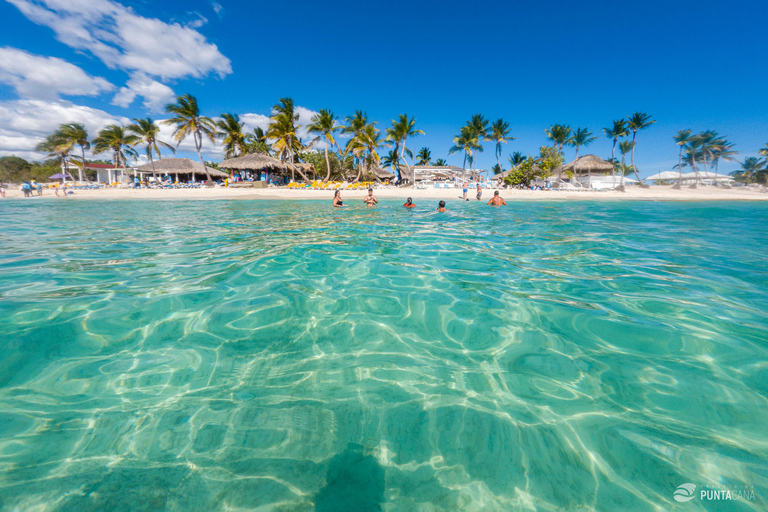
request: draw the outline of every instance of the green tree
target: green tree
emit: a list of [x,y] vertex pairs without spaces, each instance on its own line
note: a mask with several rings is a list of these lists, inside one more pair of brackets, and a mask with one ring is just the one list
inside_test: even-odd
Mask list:
[[469,130],[472,135],[470,139],[470,144],[474,150],[474,154],[472,158],[473,165],[475,173],[477,170],[477,164],[479,153],[484,152],[482,141],[489,140],[489,121],[481,114],[474,114],[471,118],[467,125]]
[[562,153],[563,145],[568,142],[571,132],[571,127],[567,125],[555,124],[545,131],[547,138],[552,141],[559,152]]
[[76,145],[80,147],[81,151],[81,164],[78,173],[78,181],[83,181],[86,163],[85,154],[85,150],[90,148],[90,143],[88,139],[88,134],[85,125],[80,123],[71,123],[67,124],[62,124],[59,129],[62,138],[70,143],[73,147]]
[[58,160],[62,174],[67,175],[67,164],[70,154],[74,147],[72,141],[64,136],[61,130],[57,130],[41,142],[37,144],[35,151],[47,153],[48,158],[52,158]]
[[255,127],[253,132],[245,135],[245,154],[255,153],[260,154],[271,155],[271,149],[267,141],[267,136],[265,131],[260,127]]
[[635,174],[636,178],[640,184],[641,187],[648,187],[640,178],[635,165],[634,154],[637,131],[647,128],[657,121],[652,120],[650,115],[642,112],[636,112],[626,118],[628,119],[627,123],[628,127],[632,132],[632,143],[631,164]]
[[[624,186],[624,178],[627,172],[627,168],[625,162],[625,158],[627,153],[633,150],[635,143],[634,141],[622,141],[619,145],[622,157],[621,162],[621,179],[619,188],[623,190]],[[635,169],[635,175],[637,172]],[[634,165],[632,168],[634,169]]]
[[[358,109],[354,114],[345,118],[346,125],[342,127],[342,133],[350,136],[343,153],[352,155],[356,168],[363,164],[360,161],[360,156],[365,149],[360,144],[360,136],[365,126],[369,124],[367,113]],[[395,149],[399,149],[399,142],[398,142]]]
[[295,109],[292,98],[281,98],[278,104],[273,106],[269,127],[267,131],[267,137],[273,140],[272,146],[276,153],[283,162],[288,164],[291,169],[292,179],[295,180],[295,172],[298,172],[302,177],[304,181],[308,181],[307,176],[303,173],[301,169],[296,167],[294,163],[297,153],[303,150],[304,146],[298,138],[297,133],[299,127],[298,122],[299,116]]
[[437,160],[434,163],[435,166],[447,166],[447,161],[441,158]]
[[512,167],[516,167],[517,166],[525,161],[526,161],[527,157],[522,154],[522,153],[518,151],[519,152],[514,152],[508,159]]
[[431,159],[431,153],[430,149],[426,147],[422,147],[417,154],[417,158],[416,165],[421,165],[423,166],[430,165]]
[[510,127],[509,123],[500,118],[491,125],[489,139],[495,143],[495,154],[497,161],[497,168],[501,169],[500,159],[502,154],[502,149],[501,144],[506,143],[511,140],[516,140],[515,138],[510,136]]
[[[411,167],[408,163],[405,157],[407,150],[406,142],[409,137],[414,137],[425,133],[421,130],[416,128],[416,120],[413,118],[409,118],[407,114],[401,114],[397,120],[392,120],[392,127],[387,130],[387,140],[395,143],[397,149],[399,145],[400,153],[399,158],[405,165],[408,172],[408,178],[412,186],[415,182],[415,175]],[[398,173],[402,181],[402,174],[398,163]]]
[[336,143],[333,133],[342,129],[342,126],[337,123],[337,117],[328,109],[321,109],[319,113],[314,116],[308,128],[309,133],[313,133],[318,134],[318,139],[322,136],[325,140],[325,157],[327,168],[327,172],[324,181],[327,183],[330,178],[331,169],[328,149],[329,145]]
[[765,170],[764,166],[767,162],[757,157],[747,157],[741,165],[740,169],[730,173],[736,180],[745,183],[754,183],[759,173],[763,173],[763,177]]
[[470,124],[461,127],[459,134],[453,138],[454,145],[449,150],[449,155],[462,151],[464,154],[463,169],[466,170],[467,161],[470,160],[470,166],[473,159],[475,149],[479,146],[478,138]]
[[[614,169],[612,172],[613,183],[615,184],[615,162],[616,164],[615,152],[616,146],[619,139],[627,136],[629,132],[626,121],[622,119],[620,120],[614,120],[612,126],[609,128],[603,128],[603,131],[609,139],[612,139],[613,143],[611,160],[614,164]],[[623,188],[618,189],[623,191]]]
[[169,144],[158,140],[160,129],[157,125],[150,117],[146,118],[134,118],[134,123],[127,127],[127,131],[136,137],[136,144],[141,144],[145,145],[147,156],[151,164],[153,176],[156,176],[153,154],[157,154],[158,158],[162,158],[159,146],[161,146],[171,150],[175,155],[176,151],[175,148]]
[[575,158],[578,158],[579,148],[582,146],[586,147],[599,138],[597,137],[593,137],[591,132],[586,128],[577,128],[566,143],[576,148]]
[[225,113],[221,115],[221,119],[215,122],[216,130],[216,137],[220,139],[225,150],[225,158],[231,158],[245,154],[246,150],[246,137],[242,130],[245,124],[239,120],[239,114]]
[[678,130],[677,134],[674,135],[673,138],[675,142],[679,147],[679,157],[678,170],[679,172],[678,181],[673,188],[680,190],[682,184],[682,180],[683,156],[683,152],[691,137],[692,132],[689,128],[685,130]]
[[202,116],[196,98],[190,94],[185,94],[176,98],[176,103],[167,104],[165,108],[166,112],[174,116],[162,122],[168,125],[174,125],[174,130],[173,135],[178,144],[187,136],[192,135],[197,153],[201,163],[203,164],[206,175],[208,181],[212,181],[201,152],[204,137],[208,138],[212,144],[215,144],[216,125],[209,117]]
[[99,154],[109,151],[113,152],[114,157],[115,167],[125,169],[126,163],[126,155],[137,158],[137,153],[132,147],[140,141],[135,135],[130,135],[123,126],[114,124],[108,126],[99,132],[98,136],[92,140],[94,154]]

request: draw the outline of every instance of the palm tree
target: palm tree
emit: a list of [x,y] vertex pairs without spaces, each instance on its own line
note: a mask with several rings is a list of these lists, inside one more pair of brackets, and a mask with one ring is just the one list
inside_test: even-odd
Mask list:
[[692,135],[685,149],[685,155],[684,162],[688,165],[692,166],[696,177],[695,181],[689,188],[693,189],[697,188],[700,180],[699,175],[697,161],[698,157],[702,154],[701,148],[704,142],[700,134]]
[[749,183],[753,180],[758,173],[765,170],[763,167],[766,162],[758,157],[747,157],[741,165],[741,169],[731,172],[730,175],[735,177],[739,181]]
[[266,132],[260,127],[254,127],[253,133],[245,134],[245,153],[254,153],[270,155],[271,151],[270,147],[267,142]]
[[501,170],[500,159],[502,152],[501,143],[506,143],[510,140],[516,140],[516,138],[509,135],[510,129],[509,123],[500,118],[491,125],[489,139],[496,143],[495,153],[497,160],[497,168]]
[[443,159],[441,158],[437,160],[434,163],[435,166],[447,166],[447,162]]
[[566,143],[576,148],[576,153],[575,157],[578,158],[579,148],[582,146],[586,147],[597,139],[599,137],[592,137],[593,133],[589,132],[587,128],[577,128],[573,133]]
[[417,154],[417,158],[416,165],[429,165],[431,160],[431,153],[430,149],[426,147],[422,147]]
[[109,151],[113,151],[115,162],[115,168],[120,168],[122,164],[123,175],[126,163],[126,154],[136,159],[138,156],[133,146],[140,141],[137,136],[128,134],[123,126],[114,124],[108,126],[99,132],[98,136],[92,140],[94,154],[99,154]]
[[225,113],[221,115],[221,119],[215,122],[217,130],[216,136],[220,139],[225,150],[225,154],[226,158],[233,158],[246,153],[246,138],[242,130],[244,123],[240,121],[238,114]]
[[674,135],[673,138],[676,144],[680,147],[679,154],[679,162],[678,167],[679,173],[678,182],[672,187],[679,190],[681,187],[682,182],[683,154],[684,147],[687,145],[691,138],[692,130],[687,129],[685,130],[678,130],[677,134]]
[[[351,137],[347,143],[344,150],[344,154],[352,154],[354,160],[360,166],[359,158],[360,150],[358,137],[362,132],[362,131],[368,123],[368,118],[367,113],[357,109],[354,114],[345,118],[346,125],[342,127],[342,133],[351,135]],[[396,150],[399,156],[399,146],[396,145]],[[389,134],[389,129],[387,131]]]
[[80,123],[70,123],[68,124],[62,124],[59,129],[61,136],[73,146],[78,145],[81,149],[81,165],[78,171],[79,175],[78,181],[83,181],[83,174],[85,171],[86,162],[85,157],[85,150],[90,148],[90,143],[88,139],[88,134],[85,125]]
[[474,163],[474,171],[477,172],[477,154],[484,151],[481,142],[489,139],[488,125],[489,123],[482,114],[474,114],[468,123],[468,125],[470,132],[473,136],[470,142],[471,146],[476,151],[471,163]]
[[283,162],[287,162],[291,169],[292,177],[295,181],[295,171],[299,172],[305,182],[308,179],[301,169],[294,167],[294,161],[295,155],[300,151],[304,149],[304,145],[300,141],[297,136],[299,115],[295,111],[293,100],[290,98],[280,98],[278,104],[273,105],[271,121],[267,131],[267,138],[274,140],[272,147]]
[[[380,160],[377,150],[381,146],[380,133],[373,122],[365,126],[361,133],[360,142],[364,147],[367,153],[366,161],[367,163],[367,169],[370,173],[372,167],[379,164]],[[378,177],[374,174],[375,179],[379,181]],[[360,179],[359,174],[356,182]]]
[[399,159],[399,152],[395,149],[391,149],[388,153],[381,158],[381,164],[385,169],[389,168],[393,170],[397,170],[397,163]]
[[522,154],[522,153],[518,151],[519,152],[514,152],[508,159],[510,163],[513,168],[516,167],[526,161],[527,157]]
[[633,145],[632,147],[631,162],[635,175],[641,187],[648,187],[640,178],[637,171],[634,160],[634,152],[636,135],[638,131],[646,128],[656,122],[655,120],[651,120],[651,116],[642,112],[636,112],[627,117],[628,128],[631,129],[633,135],[632,139]]
[[739,153],[737,151],[733,150],[734,144],[723,138],[719,138],[712,146],[711,150],[712,154],[712,160],[715,166],[716,184],[719,184],[718,178],[719,174],[719,160],[734,162],[736,160],[735,156]]
[[150,118],[134,118],[134,123],[127,127],[128,132],[137,137],[137,143],[146,145],[146,153],[152,168],[153,176],[156,176],[154,164],[153,154],[157,154],[158,158],[162,158],[159,145],[169,149],[175,154],[176,151],[174,147],[162,141],[157,140],[160,129],[154,121]]
[[336,143],[333,132],[343,129],[341,125],[337,124],[337,117],[328,109],[321,109],[320,112],[313,117],[311,123],[307,128],[310,133],[318,134],[317,140],[321,136],[325,138],[325,157],[327,168],[327,173],[324,182],[327,183],[330,178],[331,171],[328,153],[328,146]]
[[768,143],[766,143],[764,147],[757,151],[759,155],[768,157]]
[[453,138],[454,145],[449,150],[449,155],[462,151],[464,152],[463,170],[466,170],[466,164],[468,159],[472,159],[473,155],[473,151],[477,144],[476,137],[472,132],[472,128],[468,125],[461,128],[459,134]]
[[[168,125],[176,125],[173,134],[178,146],[178,144],[189,135],[193,135],[196,151],[201,162],[203,164],[206,175],[208,181],[212,181],[210,174],[201,153],[201,150],[204,136],[208,138],[211,143],[215,144],[215,137],[216,127],[214,122],[209,118],[201,115],[196,98],[190,94],[185,94],[176,98],[176,103],[167,104],[165,108],[166,111],[174,116],[162,122]],[[193,172],[193,181],[196,178]]]
[[[608,138],[613,140],[612,153],[611,161],[615,163],[616,162],[615,155],[615,151],[618,139],[628,135],[628,128],[625,119],[614,120],[611,128],[603,128],[603,131]],[[615,167],[612,173],[613,182],[615,185]],[[618,188],[618,190],[623,191],[623,188]]]
[[491,172],[495,175],[502,174],[500,173],[504,172],[500,164],[494,164],[491,169]]
[[73,142],[65,137],[61,130],[57,130],[37,145],[35,150],[39,152],[43,152],[48,154],[48,158],[55,158],[59,159],[62,172],[62,175],[67,176],[67,161],[73,148]]
[[[387,140],[394,142],[400,149],[400,159],[406,166],[412,187],[415,182],[415,176],[405,157],[407,150],[406,144],[408,137],[414,137],[425,133],[421,130],[415,128],[416,120],[413,118],[409,118],[407,114],[401,114],[397,120],[392,120],[392,128],[387,130]],[[400,168],[398,165],[398,170],[401,178]]]
[[553,141],[554,145],[557,149],[558,153],[562,153],[562,147],[569,139],[571,132],[570,126],[565,125],[555,124],[545,131],[547,138]]
[[622,190],[624,189],[624,177],[626,172],[625,157],[627,153],[633,150],[635,143],[634,141],[622,141],[619,145],[622,157],[621,162],[621,179],[619,188]]

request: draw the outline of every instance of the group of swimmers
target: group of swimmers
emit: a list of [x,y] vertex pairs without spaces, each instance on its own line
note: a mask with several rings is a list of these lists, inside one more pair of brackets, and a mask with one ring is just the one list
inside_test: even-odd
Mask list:
[[[363,203],[367,206],[371,207],[378,205],[378,200],[373,193],[373,189],[369,188],[368,193],[363,199]],[[508,205],[501,196],[500,198],[499,191],[495,191],[493,196],[486,205],[497,206]],[[336,190],[333,199],[333,207],[343,207],[348,206],[343,203],[340,190]],[[446,208],[446,203],[444,200],[440,200],[435,211],[442,212],[448,211]],[[408,197],[403,206],[407,208],[417,207],[413,202],[411,197]],[[477,199],[480,200],[481,196],[481,190],[478,184],[478,190]],[[466,199],[466,190],[465,188],[464,193]]]

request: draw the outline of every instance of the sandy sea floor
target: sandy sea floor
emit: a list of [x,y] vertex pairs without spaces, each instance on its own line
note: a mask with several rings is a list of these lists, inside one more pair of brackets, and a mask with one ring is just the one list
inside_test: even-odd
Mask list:
[[[507,200],[561,200],[566,199],[589,200],[666,200],[675,201],[742,200],[747,201],[768,200],[768,193],[753,189],[736,188],[728,189],[714,187],[684,188],[678,191],[669,186],[653,186],[647,189],[636,187],[628,187],[626,192],[602,191],[547,191],[501,190],[500,195]],[[94,190],[76,190],[68,197],[74,199],[326,199],[330,201],[334,191],[326,190],[296,190],[284,188],[252,189],[216,187],[204,189],[150,189],[114,188]],[[436,199],[458,200],[461,193],[461,189],[416,189],[389,187],[375,188],[375,195],[382,198],[405,198],[409,196],[416,200]],[[365,190],[342,190],[342,197],[348,204],[352,201],[360,199],[367,194]],[[7,190],[7,199],[23,199],[22,193],[18,190]],[[46,189],[43,193],[43,198],[55,198],[54,191]],[[482,196],[486,202],[493,195],[493,191],[485,189]],[[469,196],[472,201],[476,201],[474,190],[470,190]]]

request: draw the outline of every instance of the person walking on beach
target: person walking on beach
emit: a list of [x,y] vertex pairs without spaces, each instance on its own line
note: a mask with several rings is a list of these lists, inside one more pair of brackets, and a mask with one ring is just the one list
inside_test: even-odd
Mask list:
[[25,181],[24,181],[21,187],[21,189],[23,193],[25,198],[33,196],[32,195],[32,188],[29,182]]
[[481,200],[482,193],[482,189],[480,184],[478,181],[477,186],[476,193],[476,197],[478,201]]
[[499,192],[500,191],[495,191],[493,196],[486,205],[500,206],[503,205],[507,205],[503,198],[500,197]]
[[449,211],[445,208],[446,204],[444,200],[440,200],[438,206],[436,209],[436,211],[440,212],[444,212]]
[[33,183],[35,186],[37,191],[37,195],[40,196],[42,196],[42,184],[39,182],[35,182],[33,179]]
[[409,196],[403,206],[407,208],[412,208],[416,206],[412,201],[412,198],[410,197]]
[[0,182],[0,197],[6,197],[5,184]]
[[363,201],[368,207],[375,206],[378,202],[377,198],[373,195],[373,191],[370,187],[368,190],[368,195],[364,197]]
[[463,184],[463,196],[462,198],[466,201],[468,201],[468,185],[465,181]]
[[344,205],[340,196],[340,190],[336,190],[334,195],[333,202],[333,207],[343,207],[346,205]]
[[136,189],[140,188],[140,181],[138,177],[136,175],[134,178],[134,188]]

